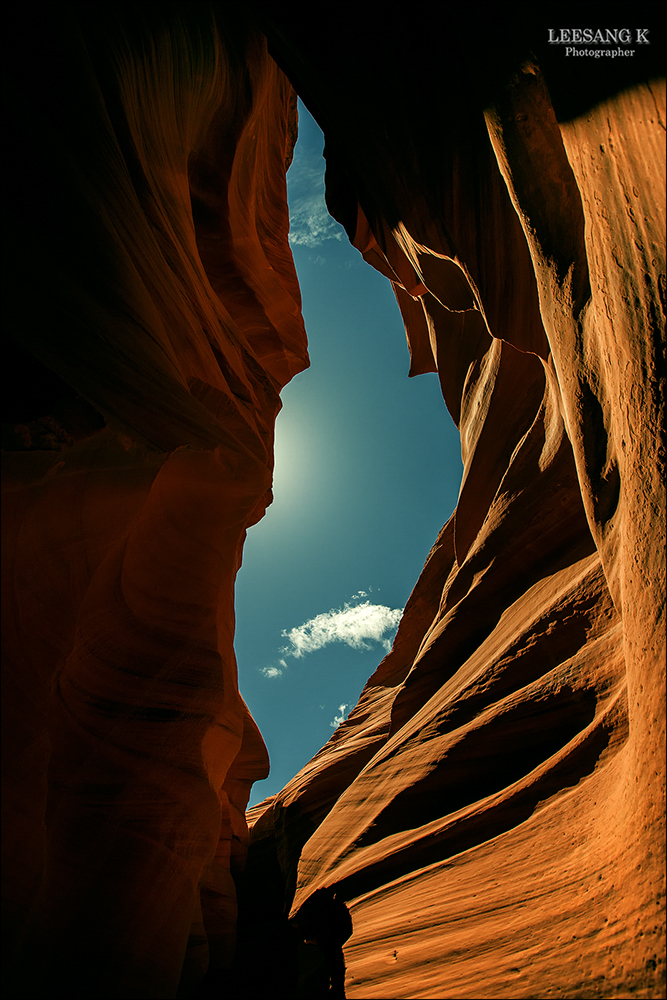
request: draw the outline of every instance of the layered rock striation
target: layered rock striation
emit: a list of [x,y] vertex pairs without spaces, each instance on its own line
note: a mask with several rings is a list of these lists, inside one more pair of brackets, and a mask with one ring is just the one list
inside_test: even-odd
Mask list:
[[[455,89],[455,80],[472,76],[471,56],[454,28],[448,41],[417,40],[409,27],[352,33],[331,22],[317,39],[296,19],[271,13],[267,30],[273,51],[312,108],[327,136],[329,206],[367,261],[391,279],[404,317],[414,373],[438,371],[445,401],[460,430],[464,470],[459,502],[436,542],[405,610],[393,648],[368,682],[357,705],[329,742],[265,808],[255,807],[248,878],[282,885],[293,917],[313,893],[327,886],[348,901],[355,932],[345,946],[348,997],[591,997],[660,996],[664,975],[664,551],[664,470],[662,435],[664,327],[664,82],[624,78],[588,106],[527,49],[510,69],[490,46],[468,94]],[[352,68],[334,77],[338,52],[346,46]],[[268,928],[250,914],[247,922],[265,942]]]
[[[335,934],[317,945],[342,974],[334,950],[344,943],[349,997],[658,997],[664,988],[664,375],[664,89],[649,58],[602,70],[588,100],[536,34],[520,30],[519,5],[479,5],[442,35],[404,18],[358,10],[353,24],[328,7],[306,18],[282,4],[42,4],[29,64],[16,52],[7,61],[12,143],[8,332],[11,369],[4,400],[3,663],[4,899],[10,995],[71,997],[276,996],[308,996],[305,936]],[[392,282],[405,323],[413,375],[434,370],[461,436],[464,474],[457,508],[437,539],[404,613],[394,644],[334,737],[281,792],[244,816],[251,783],[267,774],[267,751],[237,688],[232,593],[246,531],[269,503],[279,389],[308,363],[298,285],[289,250],[285,176],[295,136],[296,90],[326,132],[328,206],[366,260]]]

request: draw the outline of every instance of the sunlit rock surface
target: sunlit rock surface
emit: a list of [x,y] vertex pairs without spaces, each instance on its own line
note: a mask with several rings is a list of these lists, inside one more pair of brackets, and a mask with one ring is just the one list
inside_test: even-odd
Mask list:
[[[30,997],[304,996],[307,947],[290,921],[321,888],[347,901],[355,929],[344,945],[348,997],[659,997],[664,993],[664,490],[664,84],[632,67],[605,69],[586,97],[535,36],[516,30],[518,4],[471,7],[469,24],[439,34],[417,19],[355,10],[354,25],[332,7],[305,18],[282,4],[42,4],[43,17],[24,26],[33,48],[8,58],[11,166],[8,380],[5,393],[3,575],[4,898],[10,995]],[[328,205],[366,260],[392,281],[406,325],[413,374],[438,371],[445,403],[461,431],[464,473],[458,507],[436,540],[393,643],[344,725],[282,792],[250,812],[251,851],[244,812],[252,782],[267,774],[266,748],[237,690],[232,589],[246,531],[270,502],[273,432],[281,387],[308,364],[298,288],[288,246],[285,174],[295,136],[295,87],[326,133]]]
[[[508,68],[486,34],[475,59],[462,38],[418,39],[411,25],[373,31],[363,20],[356,40],[332,18],[318,35],[289,15],[267,14],[270,47],[311,105],[327,137],[329,206],[366,259],[392,280],[405,321],[414,373],[438,370],[446,404],[460,429],[464,470],[458,506],[434,546],[402,618],[394,647],[368,682],[356,707],[327,744],[276,797],[254,811],[247,895],[262,898],[255,880],[282,886],[293,916],[317,888],[332,887],[348,901],[355,932],[345,946],[349,997],[659,997],[664,989],[664,450],[661,446],[664,336],[664,81],[624,78],[588,106],[552,71],[553,90],[528,50]],[[246,919],[265,948],[268,928],[250,913]],[[342,49],[352,67],[331,82]],[[454,81],[475,79],[467,94]]]

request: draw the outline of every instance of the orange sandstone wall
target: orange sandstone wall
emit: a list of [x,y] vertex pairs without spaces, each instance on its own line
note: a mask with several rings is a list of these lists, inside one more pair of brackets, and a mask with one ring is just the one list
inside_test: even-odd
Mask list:
[[[329,886],[348,902],[355,929],[345,948],[349,997],[658,997],[664,995],[664,597],[664,244],[664,81],[622,79],[591,103],[565,92],[557,74],[544,76],[528,49],[511,71],[489,58],[466,64],[464,41],[439,39],[441,61],[410,28],[357,26],[328,24],[325,43],[288,15],[267,14],[269,42],[328,136],[328,203],[366,259],[391,279],[404,315],[414,373],[438,370],[446,402],[461,431],[464,472],[458,507],[437,540],[405,610],[393,648],[368,682],[357,705],[329,742],[277,796],[254,809],[247,883],[250,900],[260,880],[280,887],[293,916],[316,889]],[[266,948],[267,932],[249,903],[248,929]],[[479,94],[453,89],[454,81],[478,73]],[[331,81],[338,53],[345,48],[353,68]],[[386,107],[378,102],[378,76],[387,84]]]

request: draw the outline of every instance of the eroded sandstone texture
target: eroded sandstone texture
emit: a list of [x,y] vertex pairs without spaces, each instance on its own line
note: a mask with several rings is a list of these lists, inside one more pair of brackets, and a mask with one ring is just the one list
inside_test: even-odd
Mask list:
[[233,589],[246,527],[260,518],[270,497],[274,421],[282,385],[308,364],[298,285],[287,241],[285,174],[295,134],[295,94],[266,50],[266,41],[234,14],[217,18],[209,5],[42,4],[44,21],[25,30],[35,38],[30,58],[12,66],[10,107],[15,133],[14,217],[11,332],[22,367],[12,377],[48,381],[34,358],[53,371],[56,419],[41,399],[25,414],[17,390],[5,469],[5,721],[6,923],[14,964],[9,996],[171,997],[213,966],[227,966],[233,954],[236,900],[233,877],[243,863],[248,834],[244,814],[252,781],[268,774],[267,752],[238,690],[233,643]]
[[[390,4],[384,21],[362,8],[349,23],[334,7],[305,19],[283,4],[45,4],[29,65],[14,63],[10,104],[16,130],[11,331],[13,365],[5,471],[5,624],[6,912],[16,996],[172,997],[211,987],[237,997],[303,996],[304,947],[288,919],[324,888],[347,901],[355,925],[345,949],[349,997],[659,997],[664,991],[664,450],[660,443],[664,382],[664,89],[647,59],[602,71],[588,95],[531,33],[517,30],[521,5],[472,5],[465,25],[438,32]],[[288,248],[284,177],[294,136],[294,93],[288,77],[327,136],[327,203],[365,259],[391,280],[406,324],[413,373],[438,371],[445,402],[461,431],[464,475],[457,509],[438,537],[404,613],[393,649],[371,677],[348,721],[280,794],[253,810],[250,854],[244,812],[251,782],[266,774],[267,752],[238,692],[233,647],[233,584],[246,528],[264,513],[271,481],[272,431],[281,386],[308,364],[297,285]],[[238,886],[239,944],[233,961]]]

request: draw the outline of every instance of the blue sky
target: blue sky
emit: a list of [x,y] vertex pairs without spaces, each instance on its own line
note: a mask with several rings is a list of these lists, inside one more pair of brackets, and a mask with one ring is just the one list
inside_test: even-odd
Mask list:
[[366,263],[325,209],[321,131],[299,101],[299,137],[288,179],[291,225],[290,240],[301,287],[312,366],[286,386],[276,431],[275,498],[264,519],[249,531],[236,589],[236,646],[240,689],[267,743],[271,762],[271,776],[254,786],[250,805],[279,790],[323,745],[356,702],[364,684],[388,649],[404,606],[438,532],[456,505],[461,473],[459,437],[443,403],[435,373],[408,379],[409,356],[401,317],[389,282]]

